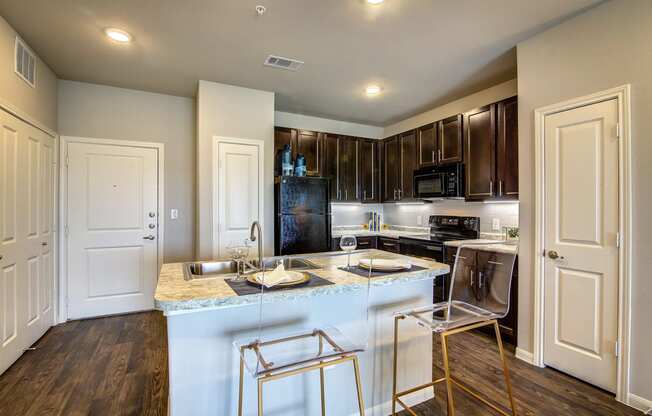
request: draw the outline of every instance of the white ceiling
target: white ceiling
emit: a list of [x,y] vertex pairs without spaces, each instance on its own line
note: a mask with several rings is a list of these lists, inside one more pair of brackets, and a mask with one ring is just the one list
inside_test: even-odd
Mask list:
[[[276,110],[327,117],[376,125],[385,125],[516,76],[515,44],[579,11],[596,4],[598,0],[387,0],[381,6],[370,6],[363,0],[0,0],[0,12],[61,78],[184,96],[194,96],[200,79],[276,92]],[[297,73],[262,66],[268,53],[304,60],[305,64]],[[120,27],[133,34],[134,42],[125,46],[109,42],[102,32],[105,27]],[[382,84],[383,94],[372,99],[365,96],[364,87],[371,82]],[[264,16],[258,17],[254,9],[258,3],[268,7]]]

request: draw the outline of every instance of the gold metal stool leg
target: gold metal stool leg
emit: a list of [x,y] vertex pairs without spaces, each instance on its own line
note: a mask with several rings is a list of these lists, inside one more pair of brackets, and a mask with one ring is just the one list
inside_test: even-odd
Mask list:
[[498,323],[494,319],[494,327],[498,346],[501,359],[502,360],[504,377],[506,385],[506,388],[512,411],[512,416],[517,416],[516,409],[514,399],[513,397],[511,384],[507,362],[504,353],[503,345],[499,327]]
[[392,400],[392,416],[396,416],[396,404],[397,382],[397,365],[398,343],[398,332],[399,320],[402,319],[400,316],[396,316],[394,326],[393,361],[393,377]]
[[240,358],[239,385],[239,389],[238,408],[238,416],[242,416],[243,412],[243,399],[244,367],[244,362],[242,356]]
[[354,355],[352,359],[353,359],[354,372],[355,372],[356,385],[358,401],[359,410],[360,416],[365,416],[365,409],[362,390],[362,387],[360,379],[360,372],[359,368],[358,357]]
[[264,383],[263,379],[259,379],[258,382],[258,416],[263,416],[263,383]]
[[448,355],[447,337],[447,333],[443,332],[441,335],[441,339],[443,358],[443,362],[445,374],[446,387],[447,391],[447,402],[448,416],[455,416],[455,411],[454,402],[452,386],[452,381],[450,371]]
[[323,367],[321,367],[320,370],[320,383],[321,405],[321,412],[322,416],[326,416],[325,395],[325,389],[324,385],[325,379],[325,372]]

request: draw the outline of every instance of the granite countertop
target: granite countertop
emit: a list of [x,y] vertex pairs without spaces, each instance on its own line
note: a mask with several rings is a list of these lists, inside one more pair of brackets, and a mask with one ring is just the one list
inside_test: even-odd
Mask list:
[[410,237],[429,236],[429,228],[411,227],[410,228],[400,229],[386,229],[379,231],[372,231],[362,228],[334,228],[331,233],[333,238],[340,237],[346,235],[353,235],[357,237],[374,236],[379,236],[391,238]]
[[[310,272],[333,283],[331,285],[265,292],[266,302],[277,302],[307,297],[334,294],[361,289],[369,283],[373,286],[381,286],[410,281],[432,279],[439,275],[449,273],[449,266],[444,264],[417,258],[376,250],[362,250],[351,254],[351,264],[356,264],[358,259],[372,255],[377,258],[391,258],[409,259],[410,263],[426,268],[418,271],[406,271],[372,278],[370,283],[368,278],[349,273],[337,268],[346,265],[347,257],[340,252],[324,253],[304,256],[310,261],[320,267]],[[225,276],[192,280],[184,280],[183,263],[169,263],[162,266],[155,294],[155,307],[166,314],[228,307],[258,303],[260,294],[238,296],[225,281]]]
[[518,242],[506,242],[503,240],[481,239],[476,239],[474,240],[462,240],[448,241],[444,243],[447,246],[455,247],[459,247],[463,244],[471,244],[478,249],[481,250],[498,252],[511,254],[517,252],[518,248]]

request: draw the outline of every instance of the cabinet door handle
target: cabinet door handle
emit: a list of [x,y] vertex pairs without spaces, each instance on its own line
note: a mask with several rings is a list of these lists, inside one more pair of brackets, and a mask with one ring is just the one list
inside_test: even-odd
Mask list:
[[487,261],[488,264],[499,265],[499,266],[504,264],[500,262],[491,261]]
[[436,162],[435,150],[432,150],[432,161],[433,163]]
[[482,288],[483,286],[483,282],[484,274],[481,272],[477,273],[479,274],[478,284],[479,288]]
[[345,200],[348,200],[348,189],[345,189]]
[[398,189],[398,198],[399,200],[402,199],[402,189]]
[[441,150],[438,150],[438,155],[437,162],[440,163],[442,158],[441,157]]
[[398,190],[394,189],[394,194],[393,199],[396,200],[397,198],[397,191]]
[[432,251],[438,251],[438,252],[442,251],[442,249],[441,247],[433,246],[422,246],[426,249]]
[[383,242],[383,244],[382,242],[383,246],[392,247],[396,247],[396,244],[395,243],[391,243]]
[[503,181],[501,179],[499,182],[499,195],[502,196],[503,196],[503,189],[502,191],[503,186],[501,185],[503,185]]
[[366,190],[363,190],[363,200],[366,200],[367,198],[366,194]]
[[494,181],[490,180],[490,190],[489,194],[492,195],[493,195],[493,182]]

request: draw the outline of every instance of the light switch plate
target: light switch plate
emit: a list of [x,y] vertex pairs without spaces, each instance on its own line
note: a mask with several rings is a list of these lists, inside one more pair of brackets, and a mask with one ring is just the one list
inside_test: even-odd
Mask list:
[[498,218],[493,218],[492,223],[492,230],[495,231],[500,231],[500,219]]
[[170,212],[170,218],[173,220],[178,219],[178,209],[171,209]]

